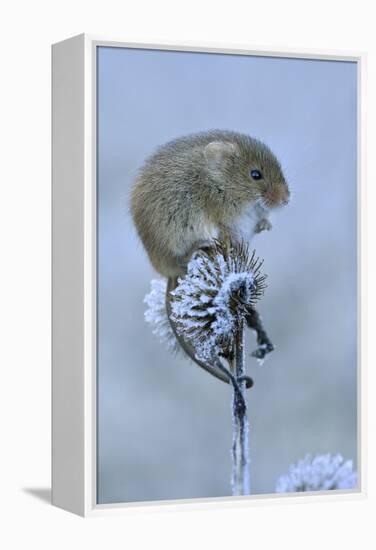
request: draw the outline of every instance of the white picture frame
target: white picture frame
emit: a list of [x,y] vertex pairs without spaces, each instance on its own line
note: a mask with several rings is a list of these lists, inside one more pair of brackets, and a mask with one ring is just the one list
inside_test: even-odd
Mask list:
[[[365,310],[364,285],[364,190],[365,166],[364,152],[365,118],[363,107],[366,54],[319,51],[281,51],[217,44],[140,44],[82,34],[52,45],[52,234],[53,239],[52,270],[53,277],[52,288],[53,305],[52,316],[52,504],[82,516],[105,514],[160,506],[179,507],[247,506],[259,504],[292,502],[302,498],[306,500],[363,498],[366,494],[365,411],[365,372],[363,359]],[[245,55],[352,61],[357,63],[358,71],[358,342],[358,463],[360,467],[359,488],[352,491],[279,495],[216,498],[155,502],[112,504],[97,504],[96,493],[96,211],[96,52],[98,46],[223,53]]]

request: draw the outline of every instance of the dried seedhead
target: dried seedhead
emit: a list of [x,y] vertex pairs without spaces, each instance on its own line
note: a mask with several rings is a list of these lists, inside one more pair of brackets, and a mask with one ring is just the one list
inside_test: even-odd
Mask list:
[[234,338],[239,319],[244,318],[254,307],[256,302],[262,295],[266,286],[266,275],[261,273],[262,261],[256,256],[254,251],[250,254],[248,246],[244,243],[230,243],[226,244],[216,241],[210,248],[196,252],[191,259],[188,265],[187,275],[179,279],[176,289],[171,292],[172,297],[171,304],[172,313],[171,317],[178,333],[193,344],[198,357],[209,359],[215,354],[231,357],[234,346]]

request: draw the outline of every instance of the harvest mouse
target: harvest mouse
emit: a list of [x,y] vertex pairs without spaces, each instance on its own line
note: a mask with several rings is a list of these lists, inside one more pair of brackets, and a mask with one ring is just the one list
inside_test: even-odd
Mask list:
[[173,277],[184,274],[186,265],[193,251],[215,238],[221,239],[225,234],[234,240],[251,239],[255,233],[272,228],[267,216],[270,210],[286,204],[289,199],[289,190],[279,162],[269,148],[261,142],[246,135],[230,131],[214,130],[179,138],[160,147],[143,165],[133,187],[131,202],[131,209],[135,225],[153,266],[164,277]]
[[[193,134],[173,140],[158,148],[156,152],[146,160],[134,183],[131,199],[131,211],[136,228],[152,264],[159,273],[168,278],[166,301],[167,312],[170,313],[169,293],[176,287],[178,276],[184,275],[188,261],[196,250],[209,246],[213,239],[239,241],[252,239],[255,233],[272,228],[268,217],[270,210],[287,204],[290,194],[280,163],[270,149],[262,142],[245,134],[224,130],[213,130]],[[254,310],[247,320],[248,326],[256,331],[259,346],[256,357],[261,358],[274,348],[262,326],[258,313]],[[174,329],[175,334],[186,353],[199,365],[221,380],[229,383],[229,378],[220,367],[206,364],[198,359],[193,348],[179,337]],[[248,387],[253,384],[249,378]]]

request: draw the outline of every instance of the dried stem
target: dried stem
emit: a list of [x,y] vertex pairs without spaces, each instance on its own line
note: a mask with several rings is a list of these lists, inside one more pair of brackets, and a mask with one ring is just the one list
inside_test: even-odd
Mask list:
[[233,365],[240,392],[234,387],[232,407],[233,417],[232,472],[232,493],[234,496],[250,494],[249,457],[249,426],[247,414],[246,397],[246,387],[244,379],[245,375],[245,364],[244,357],[245,353],[244,330],[244,319],[239,319],[235,337],[235,352],[233,361]]

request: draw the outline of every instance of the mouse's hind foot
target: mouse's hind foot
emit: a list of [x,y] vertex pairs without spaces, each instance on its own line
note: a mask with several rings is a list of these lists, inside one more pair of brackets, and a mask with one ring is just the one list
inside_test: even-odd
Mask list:
[[256,310],[253,307],[248,313],[246,317],[246,321],[249,328],[255,331],[257,336],[257,348],[253,351],[251,355],[257,359],[262,361],[266,356],[268,354],[274,350],[274,346],[270,340],[263,326],[260,316]]

